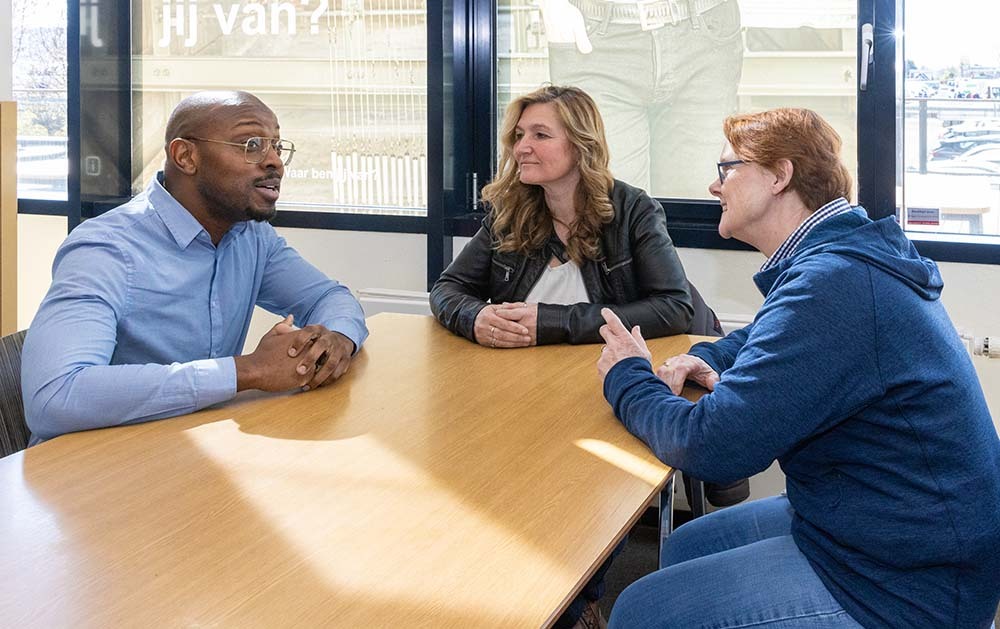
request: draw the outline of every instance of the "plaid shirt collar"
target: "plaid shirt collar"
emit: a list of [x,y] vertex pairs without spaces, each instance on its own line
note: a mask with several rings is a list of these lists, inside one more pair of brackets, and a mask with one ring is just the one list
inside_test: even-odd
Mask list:
[[800,243],[812,229],[825,220],[834,216],[851,211],[851,206],[845,198],[841,197],[826,204],[813,213],[796,228],[763,265],[759,271],[765,271],[775,266],[792,255]]

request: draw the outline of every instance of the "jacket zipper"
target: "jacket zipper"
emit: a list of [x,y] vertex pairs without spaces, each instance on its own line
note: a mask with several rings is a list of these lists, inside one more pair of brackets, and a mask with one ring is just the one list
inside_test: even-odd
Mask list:
[[505,274],[504,279],[505,282],[510,281],[510,276],[513,270],[513,268],[503,264],[494,260],[493,262],[505,270]]
[[613,267],[608,268],[606,261],[602,261],[601,265],[605,273],[605,274],[609,274],[613,271],[626,265],[632,262],[631,258],[614,265]]

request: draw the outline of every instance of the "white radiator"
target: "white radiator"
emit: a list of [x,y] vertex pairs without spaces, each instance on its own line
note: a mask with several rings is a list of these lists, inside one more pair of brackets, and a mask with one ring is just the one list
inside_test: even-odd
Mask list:
[[722,313],[717,313],[717,315],[723,328],[724,334],[729,334],[735,330],[740,329],[751,323],[753,320],[753,315],[745,315]]
[[383,312],[427,315],[431,315],[427,292],[391,289],[369,288],[358,291],[358,297],[366,316],[369,316]]

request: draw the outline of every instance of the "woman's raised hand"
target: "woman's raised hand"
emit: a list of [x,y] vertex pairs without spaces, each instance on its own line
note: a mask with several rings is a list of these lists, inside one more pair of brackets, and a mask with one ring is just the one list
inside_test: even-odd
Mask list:
[[638,326],[634,326],[631,330],[627,329],[617,315],[610,308],[602,308],[601,313],[606,323],[598,330],[606,344],[601,350],[601,354],[597,366],[599,374],[603,380],[614,365],[628,358],[635,357],[642,358],[651,362],[651,354]]

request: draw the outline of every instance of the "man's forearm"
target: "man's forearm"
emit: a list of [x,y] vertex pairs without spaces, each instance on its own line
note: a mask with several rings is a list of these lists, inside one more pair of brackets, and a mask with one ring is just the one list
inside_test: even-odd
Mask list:
[[162,365],[100,365],[83,367],[36,387],[35,381],[47,380],[43,375],[29,368],[25,370],[25,413],[34,439],[47,439],[70,432],[142,422],[185,414],[231,398],[236,392],[235,366],[232,357]]

